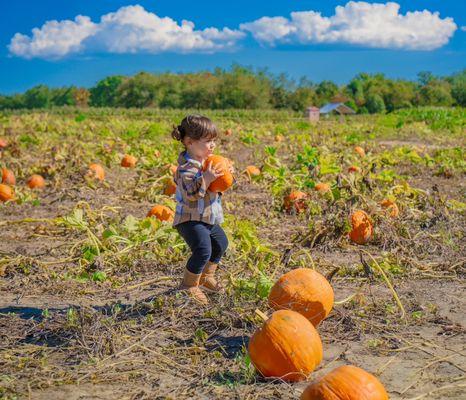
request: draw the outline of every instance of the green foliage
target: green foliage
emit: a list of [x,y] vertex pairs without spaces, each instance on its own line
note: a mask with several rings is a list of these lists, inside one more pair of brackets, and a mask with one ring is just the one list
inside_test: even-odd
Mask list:
[[109,76],[99,81],[95,86],[90,89],[90,105],[95,107],[114,106],[116,105],[116,101],[118,88],[123,82],[123,76]]
[[271,279],[262,272],[257,273],[259,274],[249,278],[240,278],[234,281],[234,287],[236,292],[238,296],[250,299],[258,298],[263,299],[267,298],[274,283]]
[[317,166],[319,162],[318,154],[318,150],[317,148],[306,145],[305,144],[303,151],[304,152],[299,153],[297,156],[296,160],[299,165],[304,166],[307,168]]
[[303,77],[298,83],[284,74],[274,75],[264,70],[234,64],[228,69],[215,68],[213,72],[203,71],[195,73],[167,73],[155,74],[141,72],[131,77],[126,77],[115,75],[104,78],[89,90],[73,86],[57,88],[50,88],[45,85],[38,85],[28,90],[23,94],[0,96],[0,110],[28,108],[47,108],[65,106],[86,106],[88,101],[92,107],[131,107],[142,108],[146,107],[192,109],[196,110],[203,109],[287,109],[302,112],[310,105],[321,106],[330,101],[342,101],[361,114],[390,112],[403,108],[409,108],[421,105],[442,106],[458,105],[463,107],[466,103],[466,70],[446,77],[437,77],[428,72],[420,72],[418,83],[402,79],[392,80],[381,74],[359,73],[346,85],[340,87],[328,80],[315,84]]
[[370,94],[368,97],[365,105],[369,113],[384,113],[386,109],[385,104],[383,99],[380,95],[376,94]]

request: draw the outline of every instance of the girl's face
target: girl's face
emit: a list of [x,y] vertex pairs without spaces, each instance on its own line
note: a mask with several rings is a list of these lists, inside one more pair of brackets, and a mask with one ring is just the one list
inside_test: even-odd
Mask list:
[[202,138],[197,140],[187,137],[184,142],[189,154],[191,155],[200,161],[202,161],[212,154],[214,149],[216,145],[214,138]]

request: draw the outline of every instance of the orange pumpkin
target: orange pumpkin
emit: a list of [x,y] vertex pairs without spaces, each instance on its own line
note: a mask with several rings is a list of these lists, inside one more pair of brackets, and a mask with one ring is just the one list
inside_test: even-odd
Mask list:
[[94,178],[99,179],[97,180],[103,181],[105,178],[105,171],[103,167],[99,164],[95,163],[93,163],[89,165],[89,169],[87,175]]
[[136,166],[137,160],[134,156],[126,154],[122,159],[121,162],[121,166],[127,168],[133,168]]
[[40,175],[36,174],[34,174],[26,182],[29,188],[34,189],[40,189],[44,187],[45,186],[45,182],[44,178]]
[[359,146],[355,146],[354,148],[355,152],[359,154],[359,156],[364,157],[365,157],[366,154],[364,148],[363,148]]
[[286,273],[275,283],[270,292],[268,300],[270,306],[276,310],[283,309],[289,309],[298,312],[307,318],[316,327],[322,320],[326,318],[332,309],[334,301],[334,293],[330,284],[324,276],[312,269],[306,268],[297,268]]
[[0,138],[0,149],[6,148],[8,146],[8,142],[5,140]]
[[0,201],[5,202],[14,198],[14,193],[13,189],[9,186],[5,184],[0,184]]
[[322,344],[319,334],[310,321],[297,312],[289,310],[280,310],[274,312],[270,318],[254,333],[249,342],[248,350],[252,362],[258,371],[265,377],[273,377],[292,382],[304,380],[321,363],[323,355]]
[[233,183],[233,176],[229,170],[229,168],[232,164],[232,162],[226,158],[218,155],[210,155],[205,161],[203,170],[206,170],[210,162],[212,162],[212,167],[220,170],[224,174],[215,180],[209,185],[208,190],[215,192],[223,192],[230,188]]
[[373,227],[368,215],[364,211],[360,210],[355,210],[350,217],[352,229],[349,235],[350,239],[354,242],[358,244],[365,244],[371,238],[373,231]]
[[394,218],[396,218],[399,214],[399,209],[396,203],[391,200],[387,199],[386,199],[381,202],[381,206],[388,211],[390,216]]
[[314,188],[317,191],[321,193],[325,193],[329,191],[330,191],[330,185],[326,183],[317,183]]
[[163,205],[156,205],[148,212],[147,217],[155,216],[158,220],[163,221],[172,221],[174,217],[174,212],[169,208]]
[[13,172],[10,170],[6,168],[2,168],[2,183],[9,185],[14,185],[16,184],[16,180]]
[[170,196],[176,193],[177,184],[171,179],[168,181],[167,182],[164,190],[164,194]]
[[359,173],[361,171],[359,167],[353,165],[349,167],[348,170],[349,173]]
[[388,395],[383,385],[376,377],[360,368],[350,365],[337,367],[316,382],[309,385],[301,395],[300,400],[389,400]]
[[261,173],[260,169],[257,167],[253,165],[248,165],[245,170],[246,174],[250,177],[255,176],[259,176]]
[[284,201],[284,207],[286,211],[291,212],[293,207],[298,212],[303,212],[307,207],[306,201],[308,197],[309,196],[305,193],[300,191],[291,191],[289,195],[285,196]]

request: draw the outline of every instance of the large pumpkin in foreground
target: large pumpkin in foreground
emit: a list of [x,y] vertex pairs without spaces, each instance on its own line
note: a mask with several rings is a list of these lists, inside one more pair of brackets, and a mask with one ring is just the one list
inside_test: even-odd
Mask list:
[[258,371],[265,377],[273,377],[292,382],[306,379],[309,375],[322,361],[323,353],[321,339],[316,329],[305,317],[295,311],[287,310],[280,310],[274,312],[270,318],[252,336],[249,343],[248,349],[251,360]]
[[350,366],[342,366],[335,369],[316,382],[308,386],[302,394],[300,400],[389,400],[388,395],[384,387],[376,377],[360,368],[348,365]]
[[368,215],[364,211],[360,210],[355,210],[352,214],[350,218],[352,229],[349,234],[350,239],[354,242],[358,244],[364,244],[368,242],[371,237],[373,232],[372,223],[371,223]]
[[233,182],[233,176],[229,170],[231,163],[231,161],[224,157],[217,155],[210,155],[205,161],[203,170],[206,170],[211,161],[213,169],[218,169],[224,174],[209,184],[208,190],[215,192],[224,192],[232,186]]
[[275,283],[270,292],[269,297],[269,305],[276,310],[283,309],[290,309],[300,313],[304,316],[316,327],[322,320],[326,318],[332,309],[334,301],[334,292],[328,280],[322,275],[312,269],[306,268],[299,268],[290,271],[285,274]]

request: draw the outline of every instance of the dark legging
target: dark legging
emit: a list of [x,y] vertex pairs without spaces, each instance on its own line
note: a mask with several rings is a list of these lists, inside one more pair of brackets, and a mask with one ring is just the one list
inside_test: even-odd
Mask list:
[[198,221],[189,221],[174,226],[190,247],[192,254],[188,261],[186,266],[189,271],[196,274],[200,274],[204,268],[208,261],[218,263],[228,247],[228,240],[222,228],[218,225],[212,225]]

